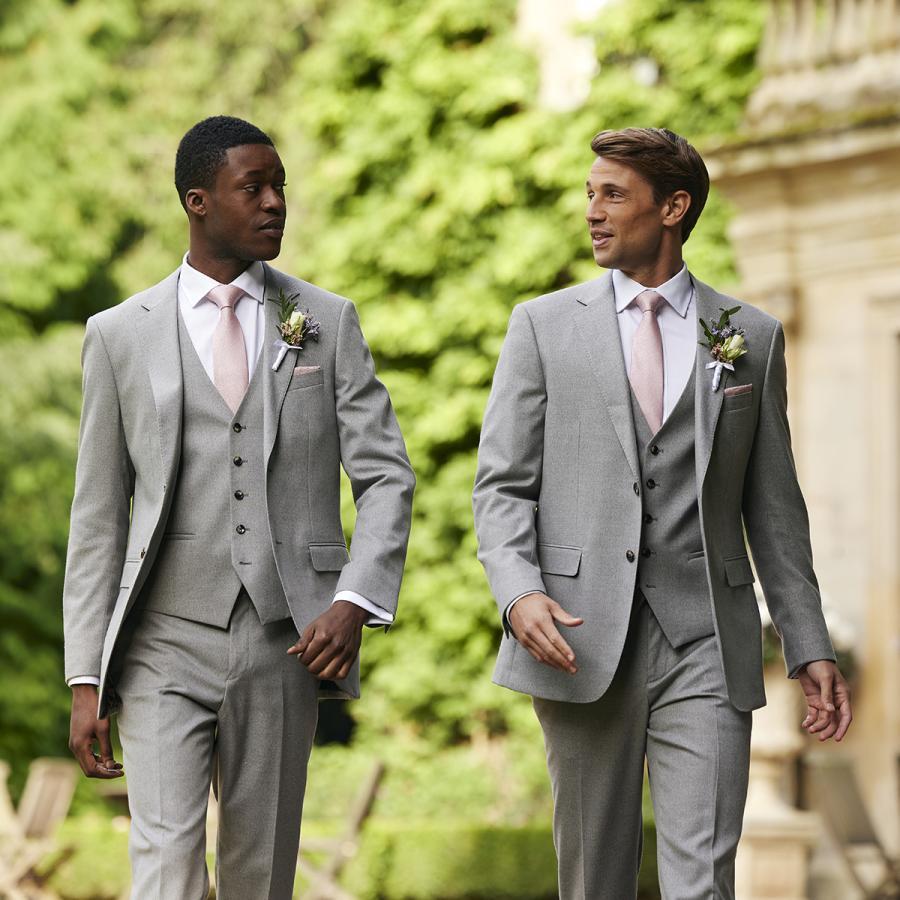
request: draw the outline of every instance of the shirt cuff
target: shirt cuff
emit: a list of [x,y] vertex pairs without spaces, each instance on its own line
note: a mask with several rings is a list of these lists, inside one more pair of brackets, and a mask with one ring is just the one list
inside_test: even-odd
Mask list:
[[70,687],[81,684],[88,684],[99,687],[100,681],[99,677],[93,676],[76,676],[67,680],[67,685]]
[[333,603],[341,600],[353,603],[371,614],[366,624],[373,627],[382,626],[387,627],[393,624],[395,618],[392,614],[381,607],[373,603],[363,596],[351,590],[342,590],[335,595]]

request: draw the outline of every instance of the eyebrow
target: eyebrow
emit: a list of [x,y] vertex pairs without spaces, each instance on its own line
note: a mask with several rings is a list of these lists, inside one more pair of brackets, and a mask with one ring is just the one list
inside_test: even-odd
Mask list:
[[[242,173],[239,177],[241,179],[253,176],[264,176],[268,174],[268,170],[256,169],[254,170],[248,170]],[[285,171],[283,167],[276,169],[274,173],[276,175],[285,175]]]
[[[604,189],[612,189],[624,193],[628,192],[627,188],[612,182],[604,182],[599,186]],[[586,189],[590,191],[593,187],[590,179],[587,179],[585,183]]]

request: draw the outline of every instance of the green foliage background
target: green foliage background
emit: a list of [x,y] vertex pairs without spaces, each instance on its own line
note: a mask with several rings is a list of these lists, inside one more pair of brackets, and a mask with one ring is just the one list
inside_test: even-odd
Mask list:
[[[600,68],[584,106],[564,115],[537,107],[537,58],[516,40],[514,0],[273,0],[257,5],[184,0],[8,0],[0,8],[0,165],[7,181],[0,198],[0,370],[5,373],[0,406],[0,574],[0,755],[21,769],[33,755],[66,753],[68,693],[62,680],[60,599],[79,407],[79,346],[85,317],[168,275],[186,248],[186,226],[171,182],[175,148],[182,133],[201,117],[225,112],[250,119],[273,135],[288,170],[289,230],[278,266],[354,299],[399,417],[420,482],[398,626],[365,640],[364,701],[354,707],[360,741],[411,740],[439,746],[490,740],[533,728],[528,701],[490,685],[498,631],[497,615],[476,557],[469,505],[480,420],[509,313],[516,302],[597,275],[585,234],[583,181],[591,160],[589,140],[598,129],[647,124],[670,126],[698,143],[734,131],[756,75],[753,63],[765,8],[754,0],[619,0],[583,30],[595,38]],[[727,212],[715,194],[685,250],[698,276],[722,285],[734,277],[725,232]],[[655,84],[641,83],[635,63],[649,58],[659,69]]]

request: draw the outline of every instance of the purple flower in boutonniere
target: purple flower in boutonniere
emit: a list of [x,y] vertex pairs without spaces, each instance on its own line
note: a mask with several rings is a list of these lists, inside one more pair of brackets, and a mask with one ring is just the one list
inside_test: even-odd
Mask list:
[[308,310],[304,312],[298,311],[295,299],[299,294],[295,294],[288,297],[281,288],[276,299],[270,298],[270,301],[279,305],[279,321],[276,327],[280,337],[273,345],[279,349],[278,355],[272,366],[272,371],[277,371],[289,349],[296,349],[302,352],[304,340],[310,339],[318,342],[321,329],[320,323],[312,317]]
[[747,352],[744,337],[744,330],[733,325],[730,320],[731,315],[737,313],[741,307],[737,306],[730,309],[720,308],[722,314],[716,324],[708,326],[701,317],[699,321],[707,338],[707,343],[700,341],[700,345],[708,348],[713,360],[707,364],[706,369],[714,369],[712,385],[712,392],[718,391],[723,368],[734,372],[734,362]]

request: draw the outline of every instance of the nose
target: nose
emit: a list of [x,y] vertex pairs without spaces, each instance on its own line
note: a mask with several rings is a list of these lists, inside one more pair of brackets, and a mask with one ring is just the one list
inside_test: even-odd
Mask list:
[[286,210],[286,202],[282,193],[273,186],[269,185],[264,189],[262,200],[263,208],[268,211],[283,215]]
[[593,199],[589,200],[585,217],[588,224],[600,221],[605,218],[605,212],[603,208],[599,203],[595,196]]

